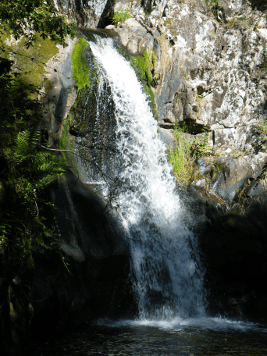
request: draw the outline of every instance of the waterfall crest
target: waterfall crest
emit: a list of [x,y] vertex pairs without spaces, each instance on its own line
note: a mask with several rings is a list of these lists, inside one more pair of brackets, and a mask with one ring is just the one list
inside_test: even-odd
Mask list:
[[[135,292],[139,307],[139,318],[144,319],[168,319],[179,316],[183,318],[204,315],[203,289],[202,282],[203,276],[201,271],[198,267],[199,263],[198,259],[194,252],[195,240],[193,235],[184,222],[184,213],[176,189],[176,184],[171,167],[167,160],[166,148],[160,139],[157,132],[157,123],[153,116],[141,84],[129,62],[117,52],[112,39],[96,36],[97,42],[89,42],[98,67],[99,82],[97,115],[101,116],[103,111],[112,101],[116,123],[114,138],[116,151],[112,155],[112,165],[100,167],[103,172],[108,172],[117,182],[112,193],[115,197],[122,221],[130,242],[132,265],[132,275]],[[103,93],[103,84],[107,80],[110,90],[108,94]],[[106,185],[106,190],[112,189]]]

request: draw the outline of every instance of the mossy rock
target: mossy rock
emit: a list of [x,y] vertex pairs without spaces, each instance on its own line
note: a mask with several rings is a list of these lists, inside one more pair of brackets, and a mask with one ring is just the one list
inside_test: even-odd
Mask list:
[[137,76],[143,85],[144,90],[149,100],[149,104],[153,113],[155,119],[158,120],[158,115],[156,106],[155,99],[152,87],[155,86],[159,77],[158,73],[156,72],[157,64],[157,59],[155,53],[152,51],[145,51],[142,56],[135,56],[129,55],[125,48],[119,47],[119,51],[131,64],[136,73]]
[[46,71],[45,66],[49,59],[56,55],[59,51],[55,43],[47,38],[45,40],[37,33],[36,40],[31,47],[27,48],[25,38],[18,41],[14,41],[9,33],[2,33],[0,37],[0,43],[3,51],[2,55],[7,58],[14,60],[13,71],[16,75],[17,82],[32,88],[32,92],[28,95],[30,99],[38,99],[38,90],[44,87],[46,92],[51,89],[51,85],[49,81],[45,76]]
[[87,86],[88,88],[90,85],[90,68],[87,63],[86,56],[87,52],[90,47],[89,43],[87,42],[85,38],[81,37],[78,42],[75,43],[71,57],[72,61],[72,69],[75,81],[75,83],[79,91]]

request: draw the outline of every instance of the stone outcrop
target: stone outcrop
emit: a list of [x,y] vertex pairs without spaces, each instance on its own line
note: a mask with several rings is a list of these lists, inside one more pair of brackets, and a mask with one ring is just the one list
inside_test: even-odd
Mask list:
[[195,135],[201,132],[204,128],[210,130],[209,137],[210,144],[217,147],[232,148],[243,151],[248,150],[252,151],[258,140],[257,126],[259,122],[265,118],[267,112],[265,91],[266,92],[267,77],[265,69],[265,49],[267,41],[267,23],[263,13],[254,9],[249,2],[235,1],[219,1],[218,6],[212,6],[212,1],[207,4],[203,1],[161,2],[151,3],[149,12],[137,2],[132,2],[130,7],[125,1],[118,1],[115,5],[115,11],[129,11],[135,18],[119,24],[118,29],[108,25],[120,36],[121,41],[127,48],[131,54],[140,55],[145,48],[154,51],[158,59],[157,71],[161,78],[154,86],[154,92],[156,100],[159,119],[159,124],[162,129],[171,129],[178,123],[186,123],[191,133]]
[[[210,142],[217,147],[229,145],[242,150],[250,149],[257,139],[253,129],[258,122],[265,117],[267,111],[265,95],[266,88],[265,51],[267,40],[267,30],[266,19],[262,11],[266,11],[266,6],[260,1],[237,1],[220,0],[217,5],[212,1],[197,0],[191,1],[146,1],[142,4],[138,1],[129,2],[120,0],[114,4],[114,12],[126,11],[134,17],[116,27],[109,25],[119,36],[122,43],[133,55],[141,54],[145,49],[153,50],[158,58],[158,72],[161,76],[161,81],[154,87],[159,116],[159,124],[163,129],[173,128],[177,122],[188,122],[193,128],[192,133],[197,134],[204,126],[211,129]],[[106,22],[100,23],[92,18],[104,16],[105,1],[93,3],[81,1],[68,4],[62,0],[57,0],[54,5],[60,10],[68,14],[69,18],[84,27],[102,27],[111,22],[113,6],[106,17]],[[76,21],[77,14],[88,20]]]
[[146,51],[154,51],[158,58],[160,55],[160,47],[158,42],[154,35],[153,31],[149,30],[141,24],[135,18],[129,18],[118,27],[113,26],[115,25],[110,25],[105,28],[119,35],[122,45],[128,50],[131,55],[142,55],[146,49]]
[[[74,328],[84,322],[90,323],[94,318],[107,316],[114,317],[131,316],[135,311],[136,306],[131,293],[129,254],[127,240],[115,214],[97,194],[87,185],[82,183],[70,170],[61,178],[59,182],[50,186],[48,194],[55,207],[54,212],[56,224],[55,228],[61,232],[60,245],[62,253],[62,258],[56,250],[46,251],[39,251],[35,256],[35,270],[33,278],[33,289],[32,302],[34,313],[31,325],[32,335],[44,339]],[[50,223],[54,224],[52,215]]]
[[[56,8],[66,15],[79,26],[94,28],[107,28],[108,32],[119,39],[131,55],[142,55],[145,50],[153,51],[157,58],[157,79],[152,83],[159,119],[160,133],[168,145],[172,142],[172,130],[176,124],[186,124],[192,137],[201,134],[203,129],[209,130],[209,143],[217,149],[218,155],[200,158],[197,162],[196,179],[189,189],[181,193],[194,213],[194,222],[189,222],[200,238],[200,246],[207,271],[206,285],[209,291],[210,311],[215,312],[228,310],[229,315],[259,316],[261,312],[267,317],[267,311],[263,304],[267,294],[262,285],[267,272],[265,265],[267,255],[266,230],[266,169],[267,155],[264,141],[258,129],[259,121],[266,119],[267,112],[266,89],[267,84],[266,63],[267,29],[265,1],[219,0],[218,5],[211,1],[198,0],[126,1],[75,1],[53,0]],[[127,243],[117,224],[114,212],[108,213],[102,200],[69,172],[64,179],[51,189],[51,199],[58,209],[55,213],[62,236],[61,244],[65,265],[54,250],[48,253],[40,252],[36,257],[36,270],[34,278],[32,327],[47,336],[49,332],[76,326],[83,321],[102,315],[119,316],[135,313],[135,308],[129,280],[129,259]],[[70,54],[73,44],[70,40],[68,48],[60,48],[59,54],[47,63],[47,74],[53,87],[44,101],[49,108],[44,121],[50,142],[56,148],[62,135],[64,123],[77,95],[72,74]],[[76,117],[70,126],[70,134],[81,138],[86,134],[91,134],[90,125],[86,122],[86,133],[81,122]],[[111,23],[112,12],[130,11],[133,17],[115,27]],[[45,329],[45,320],[53,321],[56,328],[49,330]],[[78,111],[83,109],[83,100],[76,106]],[[26,310],[25,315],[30,321],[31,311]],[[105,221],[104,226],[99,226],[99,221]],[[93,102],[92,115],[95,109]]]
[[113,6],[114,0],[95,0],[97,1],[89,0],[51,0],[55,8],[61,13],[66,15],[71,22],[75,23],[78,27],[89,28],[102,28],[108,25],[110,16],[112,15],[113,10]]
[[53,145],[58,145],[59,141],[62,136],[62,128],[71,108],[77,97],[77,91],[74,85],[74,80],[72,72],[72,66],[71,55],[73,48],[76,39],[72,40],[68,38],[67,41],[68,46],[64,47],[58,44],[59,53],[48,61],[45,68],[47,73],[46,76],[49,80],[51,89],[48,93],[44,94],[44,105],[47,109],[44,115],[45,126],[48,135],[49,143]]
[[221,0],[216,3],[212,1],[145,1],[141,4],[135,1],[128,3],[122,0],[115,3],[115,12],[126,8],[136,20],[128,20],[113,30],[120,36],[121,41],[133,55],[142,55],[142,39],[148,39],[146,45],[149,50],[154,50],[157,57],[157,71],[160,79],[153,85],[159,119],[160,133],[166,143],[171,145],[172,139],[171,132],[175,125],[186,125],[192,138],[203,135],[203,130],[208,131],[209,144],[214,150],[208,157],[197,159],[195,180],[188,190],[181,192],[185,199],[185,205],[189,204],[193,212],[192,228],[198,233],[203,262],[206,267],[206,283],[211,313],[219,312],[234,316],[256,318],[267,317],[266,303],[267,293],[262,282],[266,276],[265,260],[267,255],[267,226],[265,221],[267,201],[266,178],[267,162],[266,139],[263,133],[262,124],[267,116],[266,90],[267,86],[266,59],[267,34],[266,3],[261,1]]
[[[266,224],[263,218],[266,204],[266,168],[267,156],[265,142],[260,126],[261,121],[266,119],[267,112],[266,89],[267,85],[266,62],[267,31],[266,6],[265,1],[223,0],[216,1],[192,0],[133,1],[119,0],[113,4],[103,1],[95,2],[75,1],[68,3],[62,0],[54,0],[55,6],[79,26],[95,28],[104,28],[126,48],[129,54],[142,56],[145,50],[154,52],[157,62],[152,88],[156,101],[161,136],[169,146],[173,142],[172,130],[177,124],[181,125],[186,124],[192,137],[201,136],[204,129],[208,132],[209,143],[213,148],[213,156],[203,157],[196,162],[196,171],[195,180],[189,189],[185,201],[193,201],[192,206],[197,223],[191,225],[200,235],[200,246],[205,256],[203,260],[208,270],[207,275],[207,286],[210,291],[210,301],[217,300],[211,306],[212,311],[216,311],[216,303],[226,310],[241,315],[243,311],[247,311],[255,295],[259,295],[264,298],[264,291],[250,286],[252,276],[261,265],[266,252]],[[47,122],[51,122],[49,135],[55,144],[62,133],[62,123],[76,96],[73,82],[55,78],[61,89],[55,89],[55,114],[49,116]],[[83,140],[83,136],[92,134],[90,119],[94,114],[96,104],[92,95],[92,111],[87,116],[82,112],[83,104],[81,100],[74,112],[74,119],[70,128],[71,133]],[[132,18],[120,23],[115,27],[112,23],[113,12],[124,12],[131,13]],[[243,287],[237,292],[234,287],[241,272]],[[245,256],[252,267],[251,272],[246,270]],[[226,293],[227,298],[220,300],[220,293]],[[216,266],[216,260],[222,251],[220,262]],[[70,62],[66,61],[64,67],[70,69]],[[229,283],[223,278],[224,274],[229,277]],[[104,125],[105,117],[99,125]],[[238,293],[244,297],[243,303]],[[73,76],[66,73],[65,78]],[[266,271],[259,272],[262,277]],[[249,256],[250,249],[254,252]],[[83,117],[84,123],[78,117]]]
[[[61,258],[56,249],[39,251],[35,256],[35,268],[33,278],[32,304],[34,312],[31,324],[31,332],[33,336],[46,338],[74,328],[83,322],[91,322],[94,318],[103,316],[120,317],[133,314],[136,307],[131,291],[128,243],[115,212],[99,194],[94,193],[93,185],[83,184],[79,178],[82,174],[82,170],[78,173],[77,166],[72,166],[77,175],[70,170],[56,183],[50,186],[47,194],[48,198],[55,206],[53,214],[47,210],[46,214],[50,222],[60,234],[60,249],[62,253]],[[79,97],[73,79],[71,55],[74,43],[77,39],[69,40],[68,47],[59,46],[59,53],[46,64],[47,76],[51,83],[51,89],[45,97],[44,102],[47,109],[44,118],[44,123],[50,144],[57,150],[68,137],[73,135],[81,137],[90,132],[90,122],[94,116],[93,101],[91,106],[92,110],[91,114],[83,112],[83,104],[89,94],[96,89],[91,76],[91,87]],[[76,99],[77,110],[71,125],[66,121]],[[74,153],[69,153],[70,166],[74,161]],[[88,126],[84,132],[83,121],[84,117]]]
[[[266,194],[255,199],[247,200],[245,210],[241,213],[238,208],[229,209],[217,195],[200,192],[195,186],[190,186],[188,190],[181,190],[181,195],[187,208],[194,211],[193,218],[189,219],[188,223],[198,236],[198,246],[205,272],[205,285],[207,293],[206,297],[208,310],[213,315],[218,315],[234,318],[246,318],[257,321],[266,321],[267,317],[266,299],[267,295],[266,285],[262,282],[266,279],[267,269],[266,270],[267,245],[266,237],[267,233],[266,217],[267,209]],[[242,193],[240,199],[244,198]]]

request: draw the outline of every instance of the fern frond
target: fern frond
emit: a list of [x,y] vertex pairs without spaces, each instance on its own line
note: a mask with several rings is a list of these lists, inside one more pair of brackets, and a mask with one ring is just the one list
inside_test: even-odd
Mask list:
[[17,154],[22,155],[26,155],[28,151],[29,147],[30,136],[30,132],[28,131],[21,131],[23,132],[19,132],[17,136],[15,142],[16,140],[16,150]]
[[35,156],[35,166],[38,171],[46,173],[61,173],[64,171],[61,167],[62,161],[59,157],[49,152],[38,152]]

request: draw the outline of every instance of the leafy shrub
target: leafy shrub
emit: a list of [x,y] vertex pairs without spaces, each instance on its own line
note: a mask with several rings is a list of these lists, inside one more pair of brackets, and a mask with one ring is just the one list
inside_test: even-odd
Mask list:
[[176,178],[179,183],[184,183],[187,185],[191,183],[195,178],[195,160],[202,156],[206,156],[212,154],[212,149],[208,143],[208,138],[204,136],[203,138],[194,138],[188,139],[188,136],[186,134],[186,127],[176,127],[174,131],[175,141],[175,146],[169,152],[169,160],[173,167],[173,172]]
[[[39,129],[42,115],[42,108],[40,103],[33,99],[34,93],[38,92],[38,82],[37,87],[23,80],[23,74],[12,71],[13,63],[10,59],[0,58],[0,168],[0,259],[2,272],[0,278],[0,292],[1,292],[1,282],[12,283],[13,278],[17,275],[21,276],[34,267],[33,251],[39,248],[48,247],[47,238],[51,238],[55,242],[58,238],[58,234],[54,232],[51,224],[46,222],[44,211],[51,213],[51,203],[47,201],[43,188],[53,181],[57,176],[63,173],[62,167],[63,163],[59,156],[51,154],[48,148],[44,151],[40,144],[45,144],[45,137],[41,137]],[[28,282],[22,280],[21,285]]]
[[122,23],[126,21],[128,19],[132,17],[131,13],[130,13],[128,8],[127,8],[114,13],[113,18],[113,22],[116,27],[119,23]]
[[191,147],[192,143],[185,137],[184,132],[185,134],[185,129],[180,127],[176,127],[174,131],[175,140],[176,144],[174,148],[169,152],[169,160],[173,167],[173,171],[176,178],[179,183],[185,182],[187,185],[193,180],[194,172],[194,165],[195,157],[191,155]]
[[26,41],[27,48],[36,40],[36,33],[40,33],[43,39],[48,38],[48,37],[53,41],[65,45],[65,39],[68,34],[73,38],[75,34],[74,31],[74,25],[67,22],[65,16],[58,13],[50,1],[40,0],[1,0],[0,5],[0,19],[1,27],[0,31],[10,29],[12,32],[15,39],[17,40],[23,37]]
[[259,121],[259,122],[257,127],[259,132],[263,137],[265,139],[267,139],[267,122],[266,120],[263,120]]

